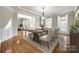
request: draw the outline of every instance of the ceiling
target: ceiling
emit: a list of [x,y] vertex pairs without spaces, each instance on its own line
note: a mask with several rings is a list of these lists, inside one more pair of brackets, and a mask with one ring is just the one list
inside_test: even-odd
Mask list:
[[[74,11],[74,8],[76,7],[72,6],[17,6],[15,7],[11,7],[14,8],[16,11],[20,12],[21,11],[25,11],[25,13],[29,12],[30,13],[36,15],[42,16],[44,14],[42,14],[44,11],[45,15],[45,16],[49,17],[48,16],[56,15],[60,15],[63,14]],[[44,10],[41,8],[44,7]]]

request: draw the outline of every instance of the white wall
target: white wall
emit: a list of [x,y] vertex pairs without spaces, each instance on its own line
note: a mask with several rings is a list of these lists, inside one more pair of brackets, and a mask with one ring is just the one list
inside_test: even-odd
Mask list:
[[68,28],[70,32],[70,27],[74,22],[74,12],[73,12],[69,14],[68,17]]
[[57,22],[57,16],[52,16],[52,28],[54,29],[58,27]]
[[[16,13],[12,11],[6,7],[0,7],[0,31],[1,33],[0,34],[2,34],[2,38],[0,37],[1,40],[0,41],[3,41],[6,40],[8,38],[14,35],[16,33],[16,27],[17,27]],[[9,20],[12,20],[12,27],[8,28],[8,29],[5,29],[6,25],[8,24]],[[8,31],[6,32],[6,31]],[[7,33],[7,32],[9,32]],[[11,33],[12,32],[12,33]],[[1,35],[0,36],[1,36]]]

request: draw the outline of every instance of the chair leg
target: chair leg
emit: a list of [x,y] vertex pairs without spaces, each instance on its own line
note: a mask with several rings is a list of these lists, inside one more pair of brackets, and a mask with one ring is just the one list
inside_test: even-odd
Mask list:
[[47,40],[47,44],[49,50],[49,42]]
[[54,37],[53,40],[55,42],[56,37]]
[[52,46],[52,38],[50,41],[50,42]]
[[41,39],[40,41],[40,46],[41,44]]

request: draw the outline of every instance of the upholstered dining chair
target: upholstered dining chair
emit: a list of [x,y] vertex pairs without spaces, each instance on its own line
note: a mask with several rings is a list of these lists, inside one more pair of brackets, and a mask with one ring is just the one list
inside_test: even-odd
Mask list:
[[48,33],[47,35],[44,35],[40,37],[40,41],[47,42],[47,45],[49,49],[49,46],[51,42],[50,42],[52,38],[52,34],[53,32],[51,28],[50,30],[49,28]]
[[54,29],[54,33],[53,40],[54,41],[58,38],[59,32],[59,28],[55,28],[57,29]]

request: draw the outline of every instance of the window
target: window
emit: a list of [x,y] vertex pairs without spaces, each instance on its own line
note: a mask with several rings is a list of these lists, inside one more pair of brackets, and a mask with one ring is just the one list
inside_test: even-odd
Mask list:
[[28,23],[29,23],[27,19],[25,19],[24,18],[23,23],[24,28],[28,28]]
[[46,21],[46,28],[52,28],[52,16],[51,18],[47,18]]
[[67,15],[60,17],[59,15],[58,18],[58,28],[60,28],[60,32],[63,33],[68,33],[68,15]]
[[24,28],[27,27],[28,28],[35,29],[35,17],[30,16],[26,15],[25,15],[18,13],[18,18],[22,18],[22,19],[18,21],[23,24]]
[[30,25],[28,27],[32,29],[35,29],[35,18],[31,18],[27,21],[29,21],[28,25]]

